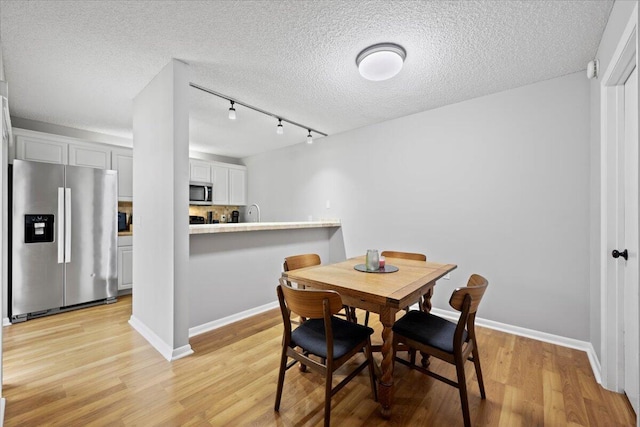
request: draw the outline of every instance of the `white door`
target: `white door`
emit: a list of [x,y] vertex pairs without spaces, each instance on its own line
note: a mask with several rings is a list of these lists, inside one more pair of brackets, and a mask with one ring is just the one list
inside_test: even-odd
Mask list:
[[640,337],[639,322],[639,271],[640,267],[639,250],[639,219],[638,215],[639,203],[638,193],[639,189],[638,174],[639,154],[638,145],[638,102],[637,67],[630,75],[624,86],[624,123],[624,153],[623,157],[624,177],[624,246],[619,250],[626,249],[628,254],[628,260],[618,259],[620,263],[624,264],[623,280],[624,310],[623,320],[624,364],[624,389],[637,415],[639,409],[640,361],[639,356],[640,350],[639,341]]

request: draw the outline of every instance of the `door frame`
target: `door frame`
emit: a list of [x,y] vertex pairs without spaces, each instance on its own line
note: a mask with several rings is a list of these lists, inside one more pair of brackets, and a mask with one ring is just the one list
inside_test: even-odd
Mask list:
[[[623,297],[623,289],[618,287],[611,289],[607,284],[615,281],[620,271],[610,254],[617,244],[608,237],[618,232],[615,228],[619,196],[617,183],[622,178],[617,166],[617,148],[624,138],[624,83],[637,63],[637,48],[638,4],[632,13],[619,40],[610,63],[600,79],[601,91],[600,107],[601,111],[601,189],[600,212],[601,216],[600,257],[601,333],[602,384],[605,388],[622,393],[624,384]],[[640,167],[636,161],[635,167]]]

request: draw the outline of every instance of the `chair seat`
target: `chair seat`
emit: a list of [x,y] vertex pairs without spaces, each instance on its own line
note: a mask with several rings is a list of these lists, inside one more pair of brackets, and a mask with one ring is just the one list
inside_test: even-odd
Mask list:
[[[392,328],[394,332],[412,340],[419,342],[438,349],[447,353],[453,354],[453,338],[456,328],[456,324],[440,317],[425,312],[412,310],[396,322]],[[463,333],[463,340],[468,342],[468,334],[466,330]]]
[[[339,359],[367,339],[374,332],[371,328],[333,317],[331,318],[334,344],[333,351],[333,355],[334,359]],[[299,346],[314,355],[325,358],[327,357],[327,345],[325,335],[324,319],[309,319],[296,328],[291,334],[292,339],[291,343],[291,347]]]

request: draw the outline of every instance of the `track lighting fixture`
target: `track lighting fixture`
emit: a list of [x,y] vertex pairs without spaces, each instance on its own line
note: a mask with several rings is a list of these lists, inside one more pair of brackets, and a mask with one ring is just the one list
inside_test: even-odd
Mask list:
[[312,131],[321,136],[327,136],[327,134],[304,125],[287,119],[256,107],[237,100],[234,100],[230,97],[193,83],[189,83],[190,86],[201,91],[205,92],[220,98],[230,101],[231,105],[229,109],[229,119],[234,120],[236,119],[236,111],[234,107],[236,103],[244,107],[269,116],[278,120],[278,124],[275,132],[280,135],[284,133],[283,121],[302,129],[306,129],[308,133],[306,140],[307,144],[312,144],[313,140]]

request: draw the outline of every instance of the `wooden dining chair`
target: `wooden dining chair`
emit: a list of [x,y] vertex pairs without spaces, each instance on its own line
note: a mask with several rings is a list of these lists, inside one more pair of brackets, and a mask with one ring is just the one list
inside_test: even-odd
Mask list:
[[[284,279],[280,279],[280,285],[276,288],[284,325],[282,349],[274,411],[279,411],[284,383],[285,372],[299,361],[311,370],[324,375],[325,385],[324,426],[330,426],[331,397],[344,387],[347,383],[368,366],[373,397],[377,402],[377,395],[370,337],[374,329],[333,316],[342,309],[342,301],[340,295],[334,291],[299,289],[287,286]],[[333,373],[363,350],[366,359],[337,385],[333,388]],[[307,319],[292,331],[291,313],[295,313]],[[320,358],[320,362],[310,356]],[[289,358],[294,359],[287,364]]]
[[290,256],[284,259],[283,267],[284,271],[288,271],[322,264],[321,263],[321,259],[319,255],[311,253],[312,254],[305,254]]
[[[424,261],[426,262],[427,258],[425,254],[407,252],[393,251],[382,251],[381,256],[392,258],[409,259],[409,260]],[[366,310],[364,324],[368,327],[370,312]],[[422,307],[422,298],[419,302],[420,307]],[[408,312],[408,307],[404,309]]]
[[381,256],[393,258],[397,258],[414,260],[419,261],[426,261],[427,259],[426,255],[418,253],[405,252],[393,251],[382,251]]
[[[394,360],[399,362],[459,389],[461,403],[465,427],[471,427],[464,365],[466,360],[473,361],[482,399],[486,398],[481,369],[478,348],[475,331],[475,323],[476,313],[480,302],[488,286],[488,282],[484,277],[474,274],[469,279],[466,287],[458,288],[453,291],[449,304],[455,309],[461,312],[458,322],[454,323],[427,312],[412,310],[396,322],[393,327],[393,350]],[[396,349],[400,344],[404,344],[412,348],[440,359],[456,366],[457,382],[451,380],[415,364],[415,359],[409,362],[395,357]]]
[[[314,266],[321,264],[321,259],[319,255],[311,253],[312,254],[304,254],[289,256],[284,259],[283,268],[285,272],[302,268]],[[342,316],[351,321],[352,319],[352,315],[355,316],[355,309],[348,306],[344,306],[345,313],[339,313],[336,315]],[[291,286],[291,283],[287,281],[287,285]]]

